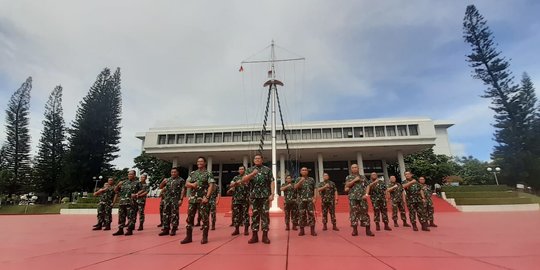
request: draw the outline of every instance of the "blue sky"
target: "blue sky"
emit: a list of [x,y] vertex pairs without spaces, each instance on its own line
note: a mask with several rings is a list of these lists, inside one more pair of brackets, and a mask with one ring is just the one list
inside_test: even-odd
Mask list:
[[[50,1],[0,1],[0,120],[5,118],[5,107],[10,96],[29,75],[34,77],[31,105],[31,132],[34,151],[39,140],[44,103],[55,85],[61,84],[64,88],[64,111],[67,124],[73,120],[79,102],[92,84],[97,74],[105,67],[121,67],[123,78],[123,121],[120,157],[114,163],[120,167],[131,167],[133,158],[139,153],[140,143],[133,134],[153,127],[196,125],[249,124],[261,122],[264,102],[262,83],[266,75],[266,66],[245,66],[245,73],[238,72],[240,62],[268,45],[273,38],[278,45],[307,58],[305,62],[279,64],[278,75],[285,83],[282,94],[287,124],[315,120],[422,116],[453,121],[456,125],[448,130],[454,155],[471,155],[487,161],[493,146],[493,114],[489,109],[489,100],[480,98],[484,88],[481,82],[472,78],[465,56],[471,50],[462,37],[462,21],[466,6],[474,3],[486,19],[504,56],[511,60],[511,68],[518,81],[523,71],[528,72],[536,86],[540,84],[540,57],[537,49],[540,42],[540,2],[531,0],[503,1],[432,1],[424,0],[402,1],[200,1]],[[290,52],[278,49],[278,57],[294,56]],[[0,128],[0,139],[5,140],[3,124]]]

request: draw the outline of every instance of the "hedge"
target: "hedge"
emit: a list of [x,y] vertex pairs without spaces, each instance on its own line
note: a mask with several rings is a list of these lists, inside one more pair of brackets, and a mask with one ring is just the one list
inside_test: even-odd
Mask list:
[[479,192],[473,191],[475,192],[446,192],[446,197],[449,198],[514,198],[519,196],[520,195],[516,192],[510,191],[485,191]]
[[511,190],[508,186],[504,185],[471,185],[467,186],[443,186],[441,190],[448,193],[453,192],[471,192],[492,191],[506,191]]
[[535,203],[529,198],[525,198],[518,197],[514,198],[456,198],[455,200],[457,205],[489,205],[510,204],[524,204]]

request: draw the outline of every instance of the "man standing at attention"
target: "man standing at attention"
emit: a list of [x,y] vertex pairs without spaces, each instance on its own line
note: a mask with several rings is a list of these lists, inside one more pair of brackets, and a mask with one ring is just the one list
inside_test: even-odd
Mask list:
[[[136,179],[135,171],[131,169],[128,173],[128,180],[121,181],[115,188],[115,191],[120,197],[118,213],[118,221],[119,227],[118,231],[113,234],[114,236],[123,235],[127,236],[132,235],[135,228],[136,216],[136,204],[137,194],[140,190],[140,183]],[[123,229],[126,225],[126,217],[128,220],[127,232],[125,234]]]
[[373,205],[374,211],[374,218],[377,232],[380,231],[380,226],[381,214],[384,225],[384,230],[391,231],[391,229],[388,225],[389,220],[388,219],[387,211],[386,194],[387,187],[383,180],[379,180],[376,172],[372,172],[370,176],[371,183],[369,184],[368,191],[365,193],[370,193],[371,190],[371,200]]
[[399,182],[398,184],[396,178],[393,174],[390,178],[390,183],[389,187],[387,191],[390,195],[392,203],[392,218],[394,222],[394,227],[399,227],[398,222],[398,209],[399,211],[401,220],[403,221],[403,227],[411,227],[407,222],[406,214],[405,209],[405,201],[404,197],[403,188]]
[[185,184],[185,180],[179,176],[179,168],[173,167],[170,173],[171,177],[162,181],[159,188],[162,190],[161,195],[162,193],[163,211],[163,216],[162,221],[163,230],[157,235],[162,236],[168,235],[175,236],[178,228],[179,222],[179,207],[182,203],[183,198],[185,194],[184,188]]
[[366,227],[366,236],[375,236],[370,229],[370,219],[368,213],[368,206],[367,199],[369,196],[366,192],[367,183],[363,176],[359,174],[359,168],[357,164],[351,164],[351,174],[346,177],[345,189],[348,190],[348,194],[350,205],[350,217],[351,225],[353,229],[352,235],[357,237],[358,233],[358,224],[360,220],[362,226]]
[[290,230],[290,224],[292,220],[293,230],[297,230],[298,221],[297,200],[296,190],[294,188],[294,184],[290,175],[287,175],[285,179],[286,182],[279,189],[284,192],[284,205],[285,215],[286,231]]
[[316,183],[314,179],[308,176],[309,171],[307,167],[302,167],[300,171],[300,177],[297,178],[294,186],[297,191],[298,199],[298,205],[299,219],[300,231],[298,235],[302,237],[305,233],[303,228],[310,225],[310,232],[312,236],[316,236],[315,227],[315,216],[314,216],[316,196]]
[[336,186],[334,182],[330,180],[328,173],[323,173],[323,182],[319,183],[318,187],[318,191],[320,195],[321,199],[322,207],[322,213],[323,231],[327,231],[327,222],[328,214],[329,212],[334,231],[339,231],[336,224],[335,206],[338,202],[338,195]]
[[230,186],[232,190],[233,198],[233,224],[235,228],[234,232],[232,234],[233,236],[239,234],[239,228],[243,223],[244,227],[244,235],[249,235],[249,188],[246,183],[243,182],[242,179],[245,173],[245,167],[241,165],[238,169],[239,175],[235,176],[231,182]]
[[105,230],[110,230],[110,226],[112,219],[112,212],[114,193],[115,195],[114,188],[114,182],[113,178],[108,178],[108,182],[106,182],[103,188],[95,192],[93,196],[97,196],[101,195],[100,201],[98,205],[98,216],[97,214],[98,223],[95,225],[93,230],[101,230],[103,226]]

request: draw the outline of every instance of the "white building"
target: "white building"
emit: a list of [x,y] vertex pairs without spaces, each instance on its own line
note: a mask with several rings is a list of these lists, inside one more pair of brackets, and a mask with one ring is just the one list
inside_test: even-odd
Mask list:
[[[368,174],[374,171],[388,179],[387,162],[398,162],[401,174],[405,171],[403,156],[428,148],[433,147],[436,154],[451,155],[447,129],[454,124],[443,121],[435,121],[428,118],[406,118],[404,119],[379,119],[309,122],[298,125],[288,125],[286,131],[291,158],[297,166],[306,166],[312,171],[311,175],[317,180],[322,179],[323,172],[327,172],[341,191],[351,163],[359,164],[361,173]],[[146,153],[172,162],[174,166],[183,166],[193,170],[197,156],[205,156],[208,161],[208,168],[213,171],[223,190],[235,175],[239,165],[248,166],[253,156],[258,150],[261,137],[261,128],[257,125],[243,126],[216,126],[198,127],[152,128],[146,132],[137,134],[137,138],[142,139],[142,148]],[[278,127],[277,134],[278,179],[284,179],[287,168],[291,168],[283,132]],[[270,162],[270,132],[268,127],[264,139],[263,154],[266,162]]]

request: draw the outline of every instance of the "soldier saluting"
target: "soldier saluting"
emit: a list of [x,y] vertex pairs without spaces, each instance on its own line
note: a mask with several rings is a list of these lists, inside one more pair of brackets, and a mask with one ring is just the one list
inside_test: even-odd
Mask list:
[[294,187],[297,191],[298,199],[298,207],[300,226],[299,236],[303,236],[305,233],[303,227],[310,226],[312,236],[316,236],[315,227],[314,204],[316,200],[316,192],[315,188],[316,184],[314,179],[308,176],[309,171],[308,171],[307,167],[302,167],[300,171],[301,176],[296,179]]
[[366,193],[367,183],[363,176],[359,175],[359,168],[357,164],[353,164],[351,167],[351,174],[346,177],[345,189],[348,193],[350,210],[350,217],[351,225],[353,229],[352,235],[357,237],[358,233],[358,222],[360,221],[362,226],[365,226],[367,236],[375,236],[370,229],[370,219],[368,213],[368,208],[367,199],[370,195]]
[[140,182],[136,181],[135,171],[131,169],[128,173],[128,180],[122,181],[116,186],[114,190],[120,196],[118,215],[118,221],[119,227],[118,231],[113,234],[115,236],[124,235],[124,230],[122,229],[125,227],[126,217],[128,220],[127,231],[125,234],[126,236],[132,235],[135,227],[136,217],[136,204],[137,194],[140,190]]
[[336,225],[335,207],[338,202],[338,195],[336,186],[334,182],[330,180],[329,174],[325,173],[323,175],[323,182],[320,182],[317,189],[321,197],[322,213],[323,231],[327,231],[327,226],[328,214],[329,212],[333,228],[331,228],[335,231],[339,231]]
[[98,223],[95,225],[93,230],[101,230],[103,226],[105,230],[111,230],[110,226],[112,219],[112,215],[113,199],[115,194],[114,189],[114,182],[113,178],[108,178],[108,182],[104,186],[104,187],[95,192],[93,196],[97,196],[101,195],[100,201],[98,205],[98,213],[97,215]]
[[170,234],[171,236],[175,235],[178,228],[179,222],[179,207],[181,206],[183,198],[185,194],[184,186],[185,184],[185,180],[179,176],[179,168],[173,167],[170,173],[171,177],[162,181],[159,188],[162,189],[162,193],[163,211],[161,222],[163,227],[162,231],[157,235],[162,236]]

